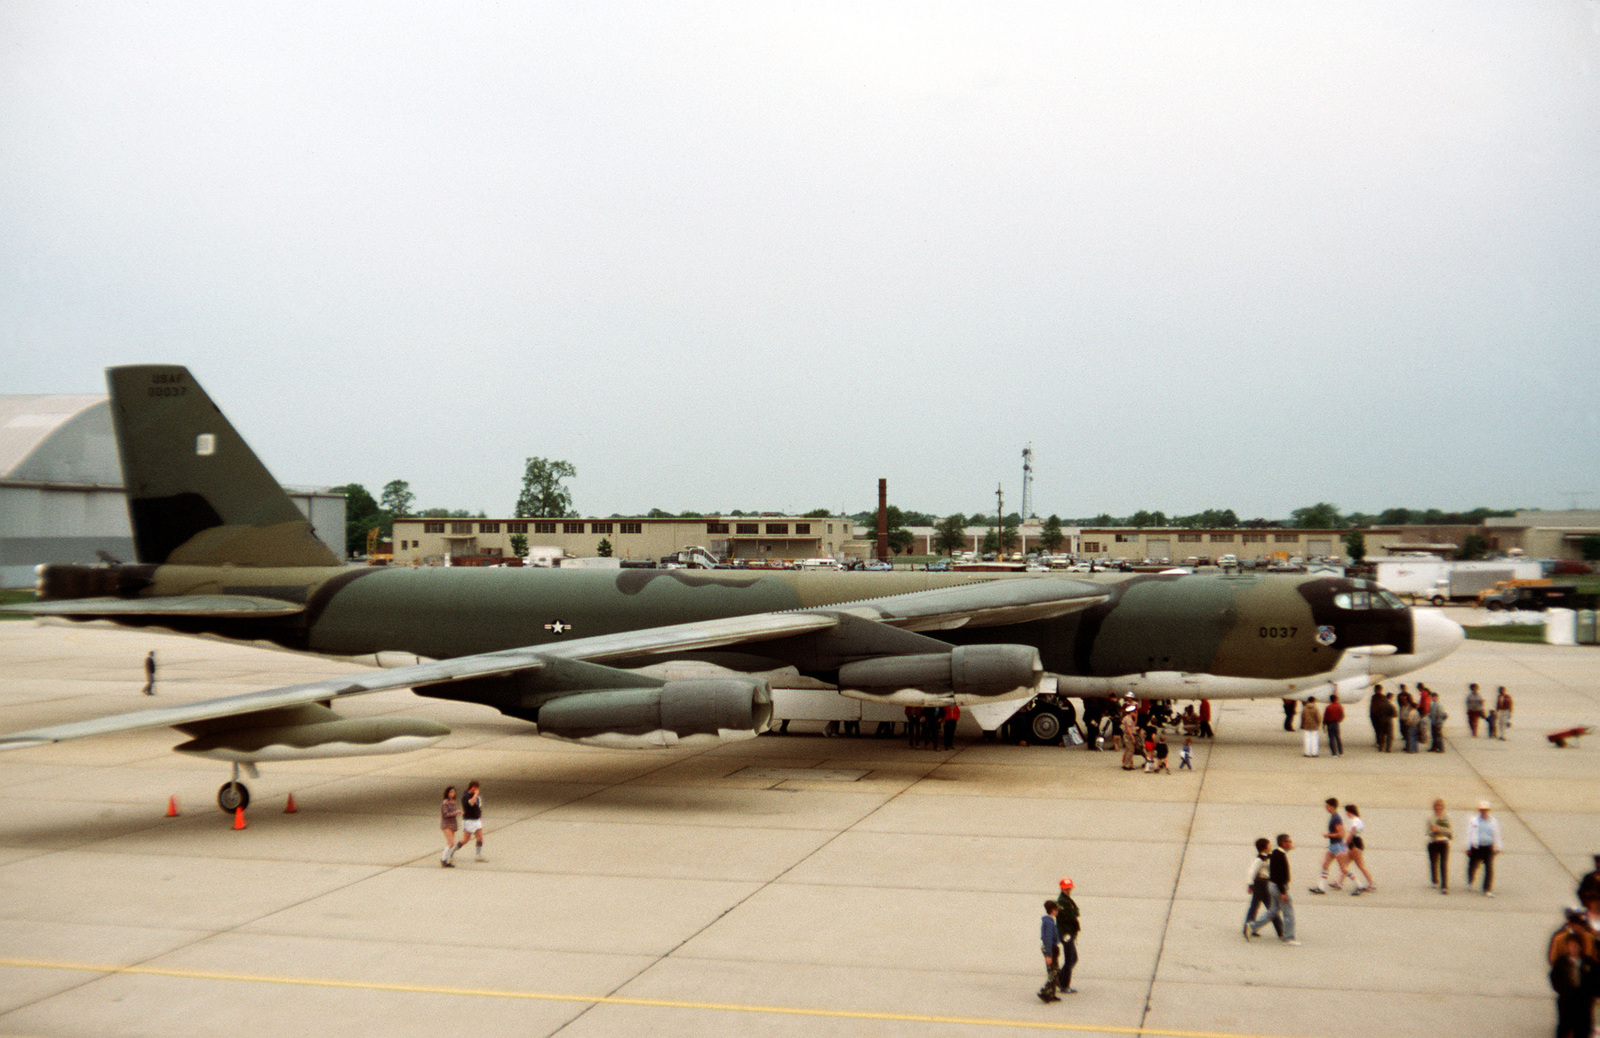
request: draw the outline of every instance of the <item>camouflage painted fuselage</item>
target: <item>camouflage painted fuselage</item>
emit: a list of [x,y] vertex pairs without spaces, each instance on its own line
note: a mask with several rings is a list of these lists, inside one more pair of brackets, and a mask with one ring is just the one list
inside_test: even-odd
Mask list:
[[[302,612],[279,618],[127,617],[120,622],[269,642],[296,650],[339,656],[400,652],[441,659],[591,636],[748,614],[825,607],[919,591],[982,582],[966,575],[654,570],[581,570],[426,568],[263,568],[167,565],[94,568],[96,586],[44,597],[76,597],[93,592],[145,598],[214,594],[256,596],[305,607]],[[1348,648],[1389,645],[1400,656],[1413,652],[1412,611],[1402,608],[1340,609],[1335,595],[1368,587],[1367,582],[1291,575],[1140,575],[1116,580],[1092,581],[1050,576],[1009,578],[1058,582],[1071,593],[1105,595],[1105,601],[1054,619],[927,633],[949,643],[1019,643],[1037,647],[1047,671],[1065,676],[1105,677],[1152,672],[1202,673],[1226,678],[1287,679],[1329,672]]]

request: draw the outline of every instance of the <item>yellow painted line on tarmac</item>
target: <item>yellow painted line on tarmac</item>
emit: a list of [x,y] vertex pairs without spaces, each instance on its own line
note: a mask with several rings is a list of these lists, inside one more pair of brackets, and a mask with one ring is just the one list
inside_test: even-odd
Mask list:
[[1233,1033],[997,1019],[792,1007],[747,1005],[596,995],[587,995],[406,984],[325,978],[229,973],[144,966],[121,966],[7,958],[0,958],[0,967],[162,977],[197,980],[523,1000],[778,1015],[806,1017],[1045,1030],[1090,1034],[1142,1035],[1157,1038],[1273,1038],[1266,1036]]

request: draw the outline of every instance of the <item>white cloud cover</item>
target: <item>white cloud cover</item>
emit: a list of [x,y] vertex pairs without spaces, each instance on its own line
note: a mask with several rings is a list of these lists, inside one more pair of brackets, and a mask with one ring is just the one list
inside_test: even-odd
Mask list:
[[1592,458],[1600,439],[1600,18],[1596,4],[539,4],[53,4],[24,1],[0,6],[0,392],[94,391],[108,363],[188,363],[281,478],[298,483],[410,481],[422,504],[509,511],[526,454],[570,459],[579,510],[868,508],[883,475],[897,504],[940,513],[988,508],[997,481],[1017,500],[1022,445],[1036,449],[1036,507],[1063,515],[1218,507],[1271,517],[1322,499],[1350,508],[1600,505]]

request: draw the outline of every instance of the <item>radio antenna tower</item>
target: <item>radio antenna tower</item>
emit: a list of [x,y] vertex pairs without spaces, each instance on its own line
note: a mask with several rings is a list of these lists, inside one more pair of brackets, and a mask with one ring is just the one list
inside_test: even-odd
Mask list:
[[1032,469],[1032,461],[1033,453],[1030,442],[1022,451],[1023,467],[1021,508],[1020,513],[1023,520],[1033,517],[1034,513],[1032,484],[1033,480]]

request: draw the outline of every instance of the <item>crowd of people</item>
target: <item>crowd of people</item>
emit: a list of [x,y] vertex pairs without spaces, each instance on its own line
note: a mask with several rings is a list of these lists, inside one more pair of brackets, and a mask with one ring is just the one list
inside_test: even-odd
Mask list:
[[[1401,683],[1397,693],[1385,691],[1383,684],[1375,685],[1369,698],[1369,714],[1376,751],[1393,752],[1397,733],[1404,753],[1445,752],[1444,725],[1449,717],[1440,696],[1420,681],[1413,692]],[[1342,726],[1347,714],[1336,692],[1329,696],[1326,708],[1319,708],[1315,696],[1284,700],[1284,731],[1294,731],[1298,720],[1306,757],[1319,757],[1322,737],[1325,733],[1329,752],[1335,756],[1343,754]],[[1514,701],[1504,685],[1499,687],[1491,703],[1481,692],[1478,683],[1470,684],[1464,702],[1470,735],[1476,739],[1482,726],[1488,738],[1504,741],[1512,723]]]
[[1564,923],[1551,937],[1548,950],[1549,980],[1556,997],[1557,1021],[1556,1038],[1590,1038],[1594,1031],[1594,1004],[1600,997],[1600,853],[1593,857],[1594,869],[1580,880],[1576,893],[1580,907],[1566,909]]

